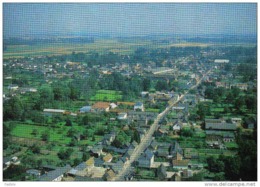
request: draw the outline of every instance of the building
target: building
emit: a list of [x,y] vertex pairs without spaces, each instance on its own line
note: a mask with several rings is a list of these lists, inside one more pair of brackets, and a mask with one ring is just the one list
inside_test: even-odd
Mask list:
[[172,165],[174,169],[180,169],[181,170],[188,169],[190,165],[190,160],[186,159],[187,160],[179,160],[173,159],[172,161]]
[[113,157],[109,152],[107,155],[103,157],[103,161],[106,162],[111,162],[113,158]]
[[152,164],[153,166],[154,160],[154,156],[153,152],[148,149],[146,149],[146,151],[142,154],[138,160],[138,166],[141,167],[147,168],[151,168]]
[[221,146],[221,142],[220,139],[221,137],[224,142],[230,142],[235,140],[235,137],[234,132],[236,131],[237,125],[233,123],[227,123],[224,121],[220,119],[205,119],[205,129],[207,142],[210,146],[217,147],[217,148]]
[[66,167],[60,167],[54,170],[50,171],[47,173],[41,176],[40,176],[38,180],[41,181],[61,181],[68,171],[69,172],[71,170],[71,166],[69,165],[64,166]]
[[99,102],[95,103],[92,107],[92,110],[96,112],[100,112],[104,111],[108,112],[110,108],[110,103],[106,102]]
[[139,110],[144,111],[144,106],[142,102],[139,102],[135,103],[134,107],[134,111]]
[[26,171],[27,174],[32,176],[36,177],[41,175],[41,171],[39,170],[34,169],[30,169]]
[[128,119],[127,118],[127,113],[119,113],[117,118],[120,120]]
[[18,90],[19,86],[14,84],[13,85],[9,85],[8,88],[10,91],[14,91]]
[[66,113],[66,110],[56,109],[45,109],[43,110],[44,114],[44,115],[48,116],[57,115],[62,115]]
[[221,64],[229,63],[229,60],[227,59],[216,59],[215,58],[214,63]]
[[161,74],[169,73],[174,71],[174,69],[171,69],[167,67],[160,67],[158,68],[159,67],[156,68],[151,70],[151,71],[154,75]]
[[81,110],[78,112],[82,113],[86,113],[91,111],[92,107],[90,106],[85,106],[79,109]]

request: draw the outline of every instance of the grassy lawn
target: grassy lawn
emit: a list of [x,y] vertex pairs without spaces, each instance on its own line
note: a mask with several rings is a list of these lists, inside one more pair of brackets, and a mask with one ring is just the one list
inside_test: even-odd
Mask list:
[[160,109],[147,108],[146,110],[145,108],[145,111],[150,112],[154,112],[159,113],[160,111]]
[[237,143],[235,142],[225,142],[224,145],[229,149],[237,149],[238,147]]
[[95,101],[117,101],[122,100],[122,96],[120,91],[110,90],[100,90],[98,91],[97,91],[96,95],[92,96],[90,100]]
[[224,112],[224,108],[211,108],[211,112]]
[[[51,142],[55,142],[61,144],[69,144],[71,140],[71,138],[69,137],[67,137],[67,133],[70,128],[70,127],[63,126],[60,128],[53,128],[44,126],[40,126],[23,124],[17,124],[15,128],[12,130],[11,135],[17,137],[28,138],[41,140],[41,136],[43,132],[49,132],[50,137],[49,141]],[[76,129],[80,131],[81,131],[85,128],[78,126],[72,126]],[[35,128],[38,132],[38,134],[37,135],[33,135],[32,133]],[[96,141],[100,140],[99,139],[97,136]]]

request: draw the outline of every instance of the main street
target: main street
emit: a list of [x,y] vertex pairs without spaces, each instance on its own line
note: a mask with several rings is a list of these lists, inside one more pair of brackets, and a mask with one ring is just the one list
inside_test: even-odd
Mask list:
[[150,144],[152,140],[153,136],[154,133],[159,126],[159,122],[166,116],[173,106],[177,104],[180,100],[184,98],[185,94],[186,96],[190,90],[194,89],[200,85],[205,76],[209,74],[211,70],[210,70],[205,74],[204,74],[200,80],[193,86],[183,94],[175,101],[174,100],[168,103],[171,103],[164,111],[160,113],[154,121],[149,130],[145,135],[145,136],[138,146],[136,148],[130,158],[125,164],[121,171],[114,177],[112,181],[122,181],[124,180],[124,176],[128,174],[131,170],[132,169],[131,164],[136,161],[137,161],[140,156],[147,148]]

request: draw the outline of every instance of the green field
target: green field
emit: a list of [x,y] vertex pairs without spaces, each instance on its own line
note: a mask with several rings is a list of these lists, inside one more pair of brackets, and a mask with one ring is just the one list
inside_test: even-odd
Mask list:
[[108,90],[100,90],[98,91],[97,92],[95,96],[94,94],[93,98],[92,96],[90,100],[93,101],[120,101],[122,100],[122,96],[120,91]]
[[86,52],[95,51],[101,53],[113,52],[121,54],[129,54],[131,53],[139,47],[142,46],[151,46],[151,42],[146,41],[124,42],[120,42],[116,40],[108,39],[101,39],[97,40],[93,43],[80,44],[70,43],[53,43],[49,44],[29,45],[8,45],[7,49],[4,53],[4,58],[17,57],[33,56],[48,55],[56,55],[69,54],[73,52],[73,51],[78,52]]

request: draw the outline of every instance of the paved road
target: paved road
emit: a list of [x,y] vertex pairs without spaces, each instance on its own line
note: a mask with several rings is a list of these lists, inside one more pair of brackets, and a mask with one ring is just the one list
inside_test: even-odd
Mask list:
[[197,87],[202,81],[204,77],[210,73],[210,69],[206,74],[204,74],[202,78],[198,81],[196,85],[193,86],[187,91],[182,95],[180,96],[178,100],[169,102],[171,104],[161,113],[160,113],[154,121],[154,122],[151,126],[148,132],[146,133],[144,138],[136,148],[129,160],[124,166],[120,172],[111,180],[113,181],[122,181],[124,180],[124,176],[128,174],[133,168],[131,165],[134,161],[137,161],[139,157],[151,143],[153,137],[152,136],[157,128],[159,127],[159,123],[166,115],[171,109],[174,105],[178,103],[189,91]]

